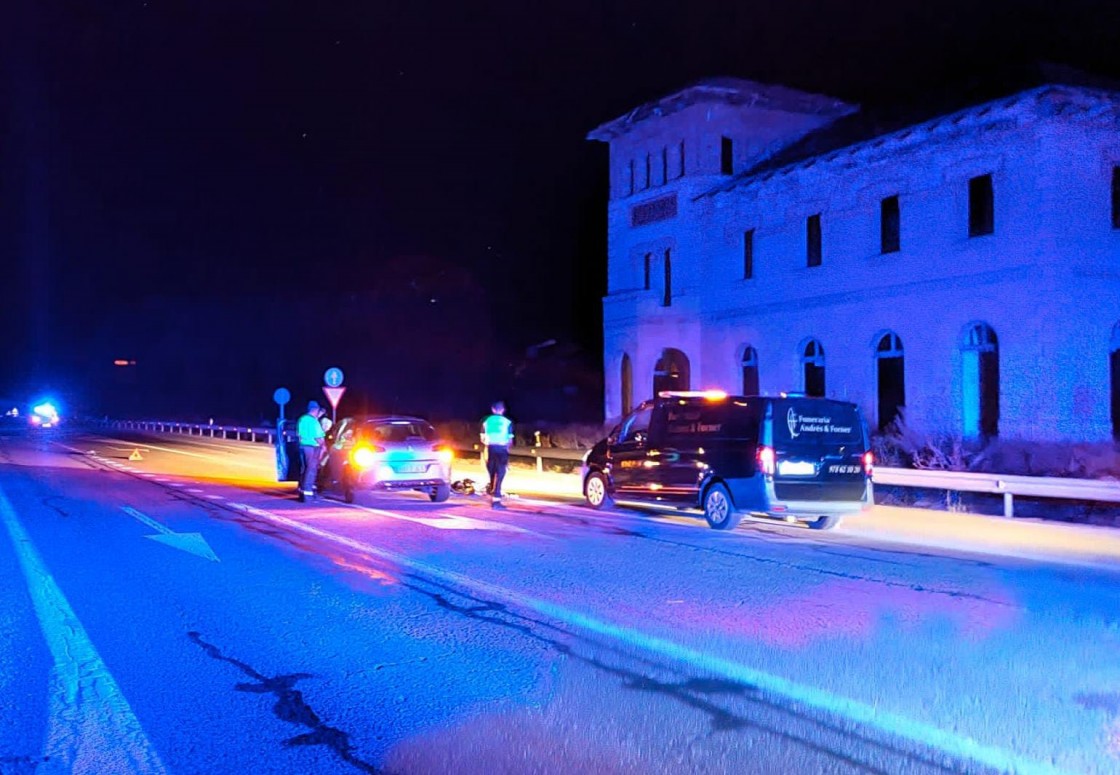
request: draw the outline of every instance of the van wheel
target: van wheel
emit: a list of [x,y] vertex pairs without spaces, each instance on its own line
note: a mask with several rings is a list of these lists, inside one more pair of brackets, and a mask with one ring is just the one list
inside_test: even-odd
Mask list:
[[613,500],[609,492],[607,482],[605,476],[600,472],[593,472],[587,478],[584,485],[584,493],[587,504],[596,509],[610,508],[613,504]]
[[353,486],[348,472],[344,470],[342,474],[341,483],[340,481],[342,492],[344,503],[350,504],[354,502],[355,496]]
[[430,500],[433,502],[443,502],[449,499],[451,489],[449,484],[440,484],[433,488],[429,493]]
[[712,485],[705,493],[703,504],[705,517],[710,527],[719,530],[727,530],[735,528],[741,520],[741,516],[735,509],[728,490],[725,485],[716,483]]
[[826,516],[822,516],[816,519],[807,523],[810,528],[816,530],[829,530],[834,528],[839,525],[841,521],[841,517],[837,515],[830,515]]

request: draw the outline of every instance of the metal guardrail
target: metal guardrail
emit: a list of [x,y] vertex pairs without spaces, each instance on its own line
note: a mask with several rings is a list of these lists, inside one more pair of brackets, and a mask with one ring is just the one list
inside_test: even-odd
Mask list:
[[[1014,517],[1014,500],[1016,496],[1110,503],[1120,503],[1120,482],[1114,481],[946,471],[923,469],[908,469],[875,467],[872,482],[879,485],[1002,495],[1005,517]],[[273,444],[276,436],[276,428],[270,428],[150,421],[110,421],[109,427],[150,432],[171,433]],[[570,464],[582,460],[586,450],[543,447],[514,447],[510,456],[535,459],[537,471],[542,471],[546,460]],[[471,451],[479,452],[477,444]]]
[[[222,425],[157,421],[142,421],[123,420],[108,422],[109,427],[146,432],[175,433],[193,436],[274,444],[277,433],[276,428],[235,426]],[[569,463],[581,461],[587,450],[562,449],[541,446],[539,447],[515,447],[510,450],[511,457],[531,458],[535,460],[537,470],[542,471],[546,460]],[[473,453],[481,452],[478,444],[469,450]],[[460,448],[459,452],[468,451]]]
[[147,432],[174,433],[197,436],[274,444],[277,433],[276,428],[271,428],[201,424],[158,421],[140,421],[123,420],[108,422],[109,427],[128,430],[135,430]]
[[1112,503],[1120,503],[1120,482],[1114,481],[979,473],[889,468],[875,468],[873,478],[874,484],[1003,495],[1004,517],[1014,517],[1014,496],[1034,497]]

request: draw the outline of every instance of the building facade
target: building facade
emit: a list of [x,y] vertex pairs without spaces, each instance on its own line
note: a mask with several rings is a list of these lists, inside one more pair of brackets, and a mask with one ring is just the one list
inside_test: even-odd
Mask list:
[[605,416],[615,419],[660,389],[722,389],[737,393],[800,391],[857,402],[873,427],[886,428],[902,407],[911,429],[971,438],[997,436],[1041,440],[1105,440],[1120,436],[1120,92],[1051,84],[890,132],[858,134],[859,109],[834,99],[736,79],[715,78],[640,107],[591,131],[588,138],[609,143],[608,287],[604,302]]

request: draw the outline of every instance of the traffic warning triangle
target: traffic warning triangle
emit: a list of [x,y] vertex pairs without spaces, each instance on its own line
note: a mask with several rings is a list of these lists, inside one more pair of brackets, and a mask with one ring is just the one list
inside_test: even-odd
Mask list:
[[139,461],[143,460],[140,452],[138,448],[131,453],[128,459],[131,461]]

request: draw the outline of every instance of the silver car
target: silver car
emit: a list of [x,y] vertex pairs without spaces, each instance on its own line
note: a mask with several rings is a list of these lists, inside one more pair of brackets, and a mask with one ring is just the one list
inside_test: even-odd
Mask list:
[[340,494],[347,503],[352,503],[356,492],[362,490],[416,490],[426,493],[433,502],[445,502],[450,495],[451,467],[454,455],[450,446],[443,443],[434,427],[422,418],[390,415],[386,416],[358,416],[342,418],[332,430],[325,459],[320,470],[320,491]]

